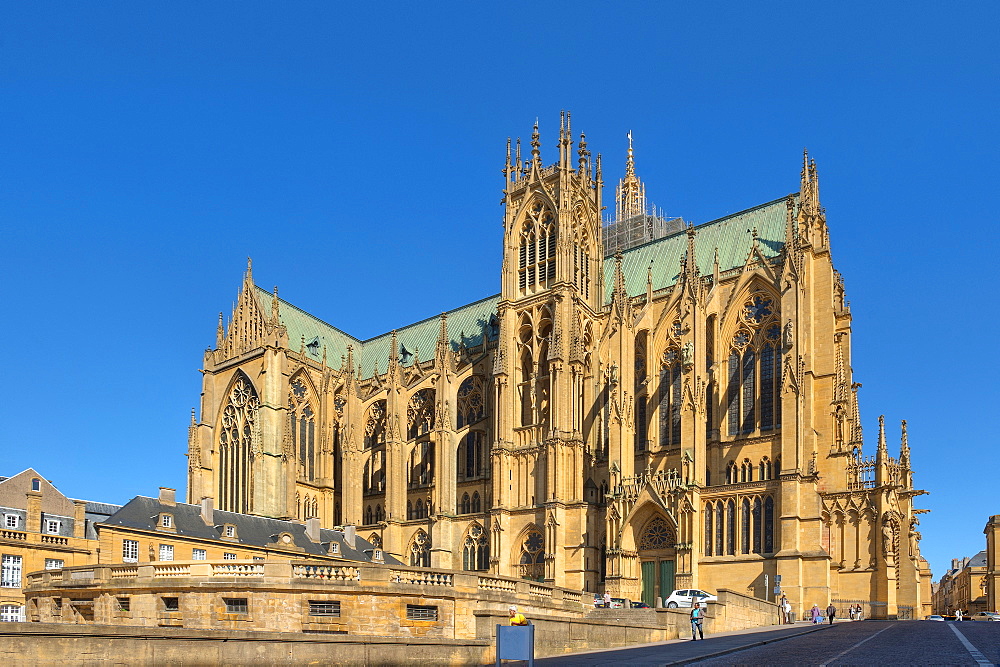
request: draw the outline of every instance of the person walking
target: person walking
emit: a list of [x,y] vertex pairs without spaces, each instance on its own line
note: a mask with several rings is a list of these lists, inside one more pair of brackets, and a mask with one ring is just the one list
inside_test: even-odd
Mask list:
[[693,604],[690,614],[692,636],[692,640],[704,639],[703,626],[704,609],[701,605]]
[[959,608],[955,611],[956,621],[961,621],[963,620],[962,616],[962,612]]
[[831,601],[826,610],[826,614],[830,625],[833,624],[837,609]]
[[530,624],[524,615],[520,613],[515,605],[509,605],[509,624],[512,626],[526,626]]
[[609,592],[605,592],[603,596],[604,607],[608,609],[612,608],[611,607],[611,597]]
[[792,623],[791,617],[792,607],[786,596],[782,596],[781,606],[782,620],[784,624],[788,624]]
[[810,610],[810,614],[813,624],[818,624],[821,616],[821,612],[818,606],[815,603]]

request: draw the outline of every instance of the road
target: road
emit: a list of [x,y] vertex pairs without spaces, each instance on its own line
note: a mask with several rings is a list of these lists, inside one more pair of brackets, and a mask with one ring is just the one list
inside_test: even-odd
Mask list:
[[585,652],[536,660],[543,667],[582,666],[594,667],[626,664],[645,667],[661,667],[665,665],[695,665],[707,667],[754,666],[761,665],[774,666],[917,665],[1000,665],[1000,623],[975,622],[881,621],[846,622],[817,626],[801,623],[790,626],[774,626],[764,630],[726,633],[697,642],[676,640],[621,649]]
[[869,621],[852,623],[838,623],[822,631],[794,637],[762,646],[738,651],[713,659],[686,663],[703,667],[743,665],[825,665],[830,667],[848,665],[990,665],[1000,662],[1000,623],[974,622],[959,623],[918,621],[890,622]]

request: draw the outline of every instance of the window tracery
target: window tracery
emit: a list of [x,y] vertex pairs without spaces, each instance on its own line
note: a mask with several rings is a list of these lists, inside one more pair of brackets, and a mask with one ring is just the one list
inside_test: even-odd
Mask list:
[[[772,495],[754,496],[742,496],[737,499],[707,501],[704,511],[705,556],[734,555],[738,552],[744,554],[769,554],[774,552],[774,501]],[[738,508],[739,533],[737,533],[736,518]]]
[[366,419],[364,445],[366,449],[385,444],[386,440],[386,401],[383,399],[375,401],[369,408]]
[[420,441],[414,445],[410,452],[408,472],[408,484],[410,488],[420,488],[432,485],[434,480],[434,443],[427,441]]
[[482,375],[473,375],[462,382],[457,393],[456,403],[457,407],[457,429],[479,422],[486,417],[485,393],[485,382]]
[[480,431],[471,431],[463,437],[457,450],[457,480],[462,481],[488,478],[490,473],[489,456],[486,445],[486,438],[484,433]]
[[480,571],[489,569],[489,541],[488,536],[479,523],[473,523],[470,527],[463,543],[463,569],[467,571]]
[[430,388],[418,390],[411,398],[407,407],[408,438],[413,439],[427,433],[434,428],[434,410],[435,390]]
[[410,566],[430,567],[430,554],[431,542],[427,533],[423,530],[418,530],[411,541],[410,550]]
[[306,383],[300,375],[291,381],[289,389],[288,400],[289,427],[292,451],[296,452],[297,462],[297,470],[299,478],[305,480],[312,481],[316,478],[315,413],[312,406],[311,396]]
[[676,542],[676,535],[674,531],[663,517],[657,516],[648,522],[644,528],[639,541],[638,548],[641,550],[655,550],[669,548],[674,546]]
[[660,446],[664,448],[680,445],[681,437],[681,414],[682,410],[681,389],[681,377],[682,373],[679,349],[672,344],[664,353],[661,363],[659,393],[659,416]]
[[762,290],[756,290],[747,297],[739,314],[741,325],[732,337],[728,361],[727,416],[728,434],[732,436],[751,433],[756,430],[771,430],[780,426],[780,402],[779,389],[781,357],[779,343],[781,333],[777,303],[770,294]]
[[541,532],[535,528],[527,532],[522,542],[518,564],[519,573],[521,578],[542,581],[545,575],[544,564],[544,539]]
[[383,448],[373,452],[366,461],[364,466],[363,473],[362,486],[364,495],[369,495],[381,493],[385,492],[385,456]]
[[530,293],[536,285],[544,289],[555,276],[555,249],[556,245],[555,220],[552,211],[536,200],[530,207],[521,228],[518,267],[518,275],[519,287],[523,293]]
[[255,455],[254,441],[259,402],[257,394],[252,384],[243,374],[239,372],[231,388],[222,412],[219,446],[220,458],[219,494],[220,510],[246,513],[252,510],[252,460]]
[[646,361],[648,336],[644,330],[636,337],[634,367],[634,391],[635,395],[634,416],[635,431],[634,436],[634,449],[636,453],[647,451],[648,432],[647,413],[647,398],[646,385],[647,365]]

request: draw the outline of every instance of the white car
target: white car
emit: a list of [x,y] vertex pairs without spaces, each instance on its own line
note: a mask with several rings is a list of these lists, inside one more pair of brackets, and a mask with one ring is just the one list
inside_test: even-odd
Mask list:
[[984,612],[977,612],[971,616],[971,620],[976,621],[987,621],[1000,622],[1000,615],[996,612],[982,611]]
[[674,590],[664,603],[667,608],[692,607],[694,603],[700,604],[717,601],[717,597],[701,590],[695,589]]

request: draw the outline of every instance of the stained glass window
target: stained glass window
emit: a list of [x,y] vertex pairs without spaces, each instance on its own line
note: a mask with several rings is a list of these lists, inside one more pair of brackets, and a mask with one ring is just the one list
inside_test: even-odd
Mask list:
[[771,430],[774,426],[774,409],[775,387],[774,348],[769,341],[763,347],[761,351],[761,430]]
[[754,430],[755,422],[754,404],[755,402],[755,355],[753,349],[747,349],[744,353],[743,357],[742,378],[742,408],[743,418],[742,433],[749,433]]
[[528,532],[524,539],[518,565],[521,578],[542,581],[545,575],[544,564],[544,539],[541,533],[535,529]]
[[411,542],[410,551],[410,566],[430,567],[430,550],[431,544],[430,539],[425,531],[419,529]]
[[750,533],[751,529],[750,514],[750,504],[749,499],[744,498],[741,504],[741,552],[747,555],[750,551]]
[[428,388],[417,391],[411,398],[407,406],[408,438],[413,439],[430,431],[434,426],[434,410],[435,390]]
[[717,501],[715,505],[716,542],[715,555],[724,555],[724,511],[722,501]]
[[457,427],[460,428],[478,422],[486,417],[485,398],[485,382],[483,376],[473,375],[465,380],[460,386],[457,395]]
[[642,550],[654,550],[672,547],[676,541],[675,533],[663,517],[657,516],[647,523],[643,530],[639,543],[638,548]]
[[728,394],[728,412],[727,416],[728,426],[728,432],[730,436],[738,435],[740,428],[740,358],[737,352],[733,351],[729,357],[728,363],[729,371]]
[[463,544],[463,569],[467,571],[480,571],[489,569],[489,542],[488,537],[482,527],[478,523],[474,523],[470,527]]
[[240,372],[231,388],[222,415],[219,445],[220,459],[219,498],[220,510],[246,513],[251,511],[252,464],[252,439],[258,414],[259,402],[255,389],[248,379]]
[[713,503],[708,503],[705,507],[704,517],[705,523],[705,555],[709,556],[713,555]]
[[369,407],[366,422],[366,427],[364,443],[366,449],[379,445],[385,444],[385,440],[386,400],[377,400]]
[[726,505],[726,555],[735,555],[736,516],[735,502],[730,499]]
[[762,537],[762,528],[761,503],[760,498],[755,498],[753,506],[753,514],[754,536],[753,553],[761,553]]
[[772,496],[768,496],[764,503],[764,553],[774,553],[774,504]]

